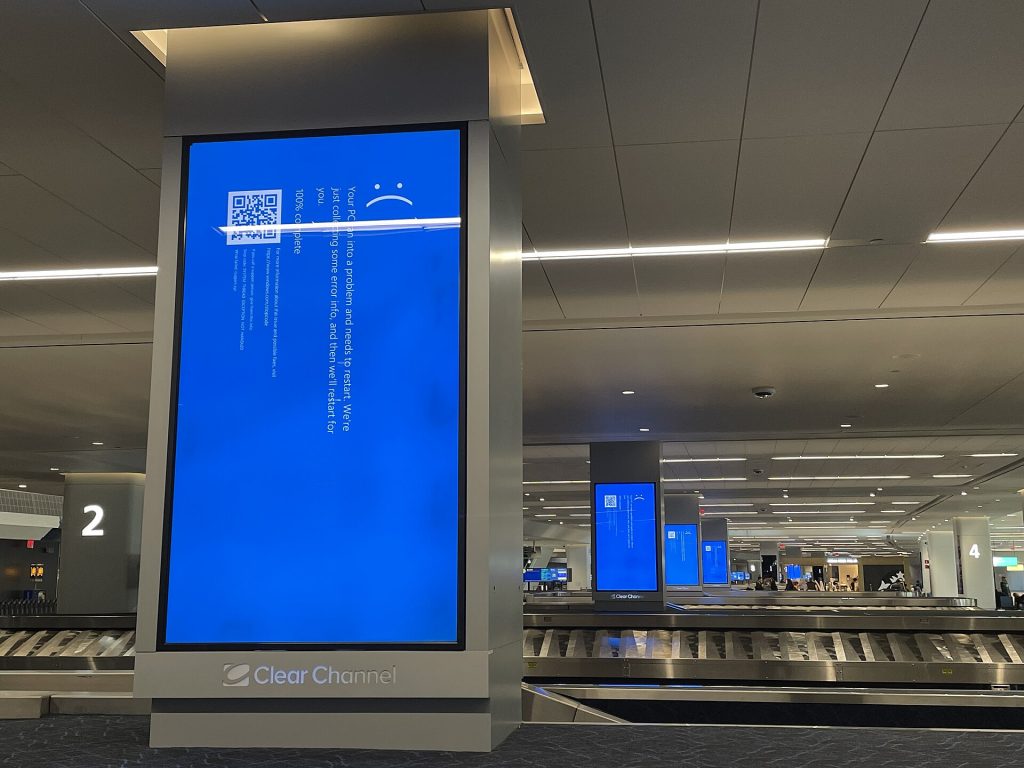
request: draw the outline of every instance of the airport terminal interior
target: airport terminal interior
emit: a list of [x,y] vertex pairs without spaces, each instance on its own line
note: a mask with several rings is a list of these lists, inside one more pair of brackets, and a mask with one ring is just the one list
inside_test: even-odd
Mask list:
[[792,766],[1003,765],[1024,755],[1024,41],[1022,0],[461,0],[4,0],[0,5],[0,766],[130,766],[733,766],[749,760]]

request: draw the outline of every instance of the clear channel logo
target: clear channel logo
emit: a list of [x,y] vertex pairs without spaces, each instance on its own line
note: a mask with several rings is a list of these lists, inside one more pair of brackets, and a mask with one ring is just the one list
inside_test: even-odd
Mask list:
[[321,664],[303,668],[282,668],[271,665],[253,666],[247,663],[223,664],[222,679],[222,686],[231,688],[257,686],[304,686],[308,684],[316,686],[382,685],[389,686],[395,684],[397,673],[396,667],[381,669],[337,669],[330,665]]
[[251,665],[242,663],[244,664],[225,664],[223,667],[222,686],[226,687],[249,687],[251,676]]

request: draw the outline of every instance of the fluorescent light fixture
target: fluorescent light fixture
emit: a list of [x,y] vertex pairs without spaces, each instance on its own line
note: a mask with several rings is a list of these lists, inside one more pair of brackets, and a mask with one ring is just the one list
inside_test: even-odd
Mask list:
[[543,506],[543,510],[554,510],[577,509],[590,509],[590,504],[585,504],[583,505],[561,505]]
[[540,518],[553,518],[557,516],[556,514],[552,513],[538,513],[533,516]]
[[884,388],[888,388],[890,385],[886,383],[879,383],[874,385],[875,388],[884,389]]
[[622,390],[621,393],[623,395],[634,395],[636,391],[632,390]]
[[980,458],[1003,457],[1013,457],[1019,455],[1018,453],[974,453],[965,455],[969,457]]
[[746,516],[755,516],[759,513],[755,511],[729,511],[727,512],[707,512],[702,515],[705,517],[723,517]]
[[662,482],[680,482],[684,483],[699,482],[721,482],[746,481],[747,477],[710,477],[708,478],[664,478]]
[[523,254],[523,259],[552,260],[619,258],[651,256],[675,256],[711,254],[746,253],[809,250],[817,250],[827,247],[828,239],[808,239],[738,242],[730,242],[706,244],[683,244],[630,248],[584,249],[549,251],[538,251]]
[[1019,240],[1024,239],[1024,229],[1012,229],[1008,230],[991,230],[938,233],[934,232],[927,238],[926,243],[933,243],[968,242],[1007,240]]
[[769,477],[769,481],[805,481],[828,480],[868,480],[891,479],[909,479],[910,475],[862,475],[858,476],[801,476]]
[[590,517],[590,513],[570,513],[569,517],[584,518],[588,518]]
[[638,429],[641,432],[649,432],[651,428],[647,428],[643,427]]
[[103,442],[99,441],[93,441],[91,444],[91,445],[96,446],[103,446],[104,444]]
[[807,460],[885,460],[894,459],[898,460],[911,459],[936,459],[943,458],[944,454],[877,454],[873,455],[811,455],[773,456],[771,460],[780,461]]
[[852,426],[852,424],[847,423],[843,423],[839,425],[842,428],[851,428]]
[[892,501],[891,504],[896,505],[918,505],[922,503],[918,501]]
[[13,281],[29,281],[75,279],[151,276],[157,273],[157,266],[139,266],[127,267],[85,268],[16,271],[8,272],[0,272],[0,282]]
[[967,474],[933,474],[932,477],[938,479],[968,478],[973,477],[973,475]]
[[704,507],[712,507],[716,508],[723,507],[750,507],[754,506],[753,503],[710,503],[698,505]]
[[52,467],[51,466],[50,471],[60,471],[58,467]]
[[770,503],[769,506],[780,506],[784,507],[803,506],[811,506],[815,507],[828,506],[862,506],[875,505],[876,502],[797,502],[783,503]]
[[719,457],[715,458],[670,458],[662,459],[662,463],[689,463],[712,462],[731,462],[746,461],[747,459],[743,457]]
[[548,481],[524,481],[523,485],[555,485],[578,484],[589,484],[590,480],[550,480]]

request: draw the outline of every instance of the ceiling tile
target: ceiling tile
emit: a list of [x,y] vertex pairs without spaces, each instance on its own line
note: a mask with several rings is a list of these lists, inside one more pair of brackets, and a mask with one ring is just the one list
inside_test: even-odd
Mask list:
[[825,250],[800,308],[806,311],[827,311],[857,309],[874,309],[880,306],[913,260],[926,246],[919,244],[884,245],[829,248]]
[[15,175],[18,173],[8,166],[7,166],[0,162],[0,176],[7,175]]
[[745,139],[742,144],[730,239],[734,241],[776,239],[826,238],[830,232],[869,138],[869,134],[849,134],[765,139]]
[[932,0],[881,118],[879,129],[951,126],[1010,122],[1024,103],[1024,46],[1024,14],[1019,0],[985,0],[981,2],[964,2],[960,0]]
[[549,283],[542,264],[535,259],[523,259],[523,318],[525,322],[541,320],[565,319]]
[[[0,177],[0,227],[16,234],[40,248],[79,265],[146,265],[155,262],[152,255],[33,183],[23,176]],[[64,267],[55,257],[54,263],[46,266]]]
[[[134,332],[153,332],[153,304],[122,288],[115,281],[98,279],[89,280],[47,281],[36,286],[40,292],[118,326],[123,329]],[[135,282],[143,282],[155,286],[155,280],[151,277],[134,278]]]
[[520,34],[545,115],[545,124],[524,126],[522,130],[522,145],[523,149],[599,146],[610,146],[611,138],[600,67],[588,0],[560,0],[556,3],[545,0],[533,0],[515,5]]
[[938,227],[938,231],[964,231],[994,229],[1024,229],[1024,124],[1017,123],[1012,125]]
[[159,186],[161,182],[161,168],[153,168],[151,169],[139,169],[139,172],[151,180],[155,184]]
[[[5,3],[3,11],[4,40],[0,48],[0,71],[23,87],[32,100],[60,117],[60,122],[69,121],[132,165],[153,167],[159,165],[163,122],[163,82],[161,77],[79,2],[47,2],[43,3]],[[170,4],[125,3],[137,7]],[[228,3],[204,3],[207,8]],[[6,94],[0,101],[7,102]]]
[[832,235],[833,240],[870,240],[876,238],[898,242],[921,242],[932,232],[997,140],[1003,129],[999,126],[971,126],[966,127],[880,132],[873,136]]
[[136,0],[82,0],[88,7],[107,24],[120,31],[218,25],[259,23],[263,22],[251,0],[218,0],[212,3],[207,0],[176,0],[172,3],[141,3]]
[[638,317],[640,313],[632,261],[628,258],[546,261],[544,268],[565,318],[584,319]]
[[968,306],[1020,304],[1024,303],[1024,248],[1018,248],[1014,255],[997,270],[964,304]]
[[53,297],[44,291],[24,283],[9,282],[0,284],[0,310],[13,314],[48,328],[53,332],[66,334],[116,333],[128,330],[123,326],[84,311],[79,307]]
[[630,146],[616,148],[629,236],[632,245],[637,246],[697,242],[724,242],[727,238],[738,141],[724,141]]
[[55,267],[61,266],[59,258],[27,240],[14,233],[4,229],[0,229],[0,271],[7,271]]
[[0,159],[16,164],[21,174],[115,232],[155,254],[158,222],[159,188],[99,142],[33,104],[26,93],[8,79],[0,76],[0,100],[4,105],[3,117],[0,121]]
[[612,148],[583,148],[579,149],[537,150],[522,153],[524,224],[538,250],[549,250],[562,248],[621,247],[626,246],[626,230]]
[[763,0],[760,6],[749,91],[744,122],[744,137],[785,136],[856,131],[869,132],[873,129],[927,2],[918,0],[895,3],[889,0]]
[[641,312],[645,317],[658,316],[711,315],[717,314],[720,300],[725,256],[720,255],[668,256],[646,256],[635,259],[636,278],[639,291]]
[[883,304],[883,308],[930,307],[948,307],[961,305],[998,269],[1017,248],[1016,243],[998,243],[974,245],[929,245],[923,247],[903,277]]
[[[25,318],[0,309],[0,338],[30,335],[52,335],[55,330]],[[21,377],[5,377],[11,379]],[[10,409],[10,403],[7,408]]]
[[756,253],[748,254],[729,254],[726,264],[720,310],[721,314],[792,311],[798,309],[819,258],[820,251],[802,252]]
[[615,0],[593,0],[592,6],[615,144],[693,141],[739,138],[753,38],[756,4],[753,0],[687,0],[648,0],[626,3]]

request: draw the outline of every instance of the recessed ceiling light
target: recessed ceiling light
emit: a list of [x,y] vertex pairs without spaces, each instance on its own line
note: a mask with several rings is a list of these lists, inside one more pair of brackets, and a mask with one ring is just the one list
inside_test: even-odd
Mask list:
[[880,492],[884,490],[882,489],[884,488],[878,487],[877,486],[876,491]]
[[965,491],[961,491],[961,496],[966,496],[967,494],[967,492]]
[[886,383],[879,383],[874,385],[875,388],[883,389],[884,388],[888,388],[890,385]]
[[615,258],[623,258],[647,256],[662,256],[784,251],[820,249],[828,246],[828,239],[803,239],[801,240],[787,240],[715,243],[716,244],[684,244],[629,248],[595,249],[583,249],[552,251],[539,251],[523,253],[523,259],[552,260]]
[[1001,240],[1017,240],[1024,239],[1024,229],[1012,229],[1008,230],[990,230],[940,233],[935,231],[929,235],[926,241],[928,243],[971,242]]
[[104,444],[103,442],[97,441],[93,441],[91,444],[94,446],[103,446]]
[[541,498],[540,496],[539,501],[544,502],[545,500],[542,496]]
[[60,471],[58,467],[52,467],[51,466],[50,471]]
[[876,494],[874,492],[870,492],[869,495],[869,497],[876,497]]
[[838,425],[842,428],[851,428],[852,426],[853,425],[848,423],[845,423]]
[[0,282],[9,281],[28,281],[74,279],[107,278],[143,276],[151,276],[157,273],[157,266],[139,266],[133,267],[83,268],[0,272]]
[[623,395],[634,395],[636,391],[630,390],[622,390],[621,393]]
[[648,432],[651,430],[648,428],[639,428],[639,431],[642,432]]
[[20,484],[19,483],[18,488],[22,489],[26,489],[28,486],[25,484]]

